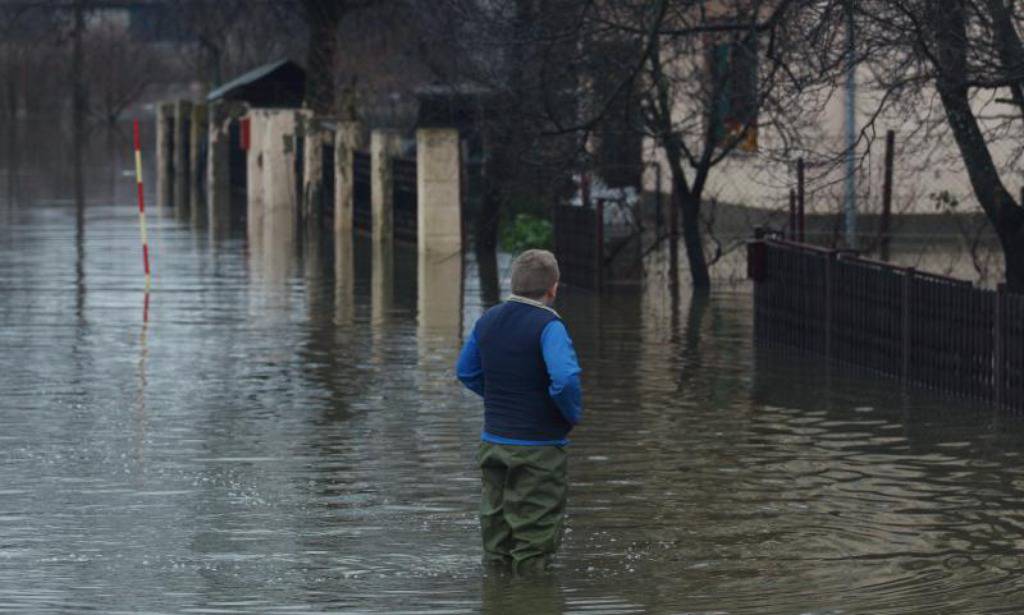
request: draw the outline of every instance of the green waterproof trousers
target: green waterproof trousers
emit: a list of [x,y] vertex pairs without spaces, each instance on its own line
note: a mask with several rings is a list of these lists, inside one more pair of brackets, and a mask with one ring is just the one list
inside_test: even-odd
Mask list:
[[478,455],[478,461],[482,471],[482,492],[480,519],[485,561],[492,563],[504,562],[512,564],[517,572],[546,568],[549,556],[556,552],[561,541],[567,494],[567,454],[562,446],[526,446],[506,445],[481,442]]

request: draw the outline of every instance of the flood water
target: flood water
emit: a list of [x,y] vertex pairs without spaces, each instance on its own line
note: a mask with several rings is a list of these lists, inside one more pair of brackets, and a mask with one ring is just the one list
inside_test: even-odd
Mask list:
[[249,252],[243,236],[215,239],[169,217],[150,219],[155,278],[147,310],[133,207],[90,207],[81,237],[70,207],[41,204],[0,212],[0,612],[5,613],[597,613],[1019,613],[1024,596],[1024,424],[998,413],[916,391],[903,392],[892,382],[830,369],[811,359],[754,350],[749,288],[722,288],[707,301],[673,300],[662,282],[604,297],[569,291],[559,301],[584,366],[585,417],[570,446],[569,530],[555,571],[542,579],[514,580],[482,570],[475,512],[480,487],[474,459],[481,420],[480,402],[455,384],[453,368],[460,336],[485,307],[474,264],[467,263],[465,284],[420,280],[414,254],[399,250],[392,270],[374,270],[369,247],[306,246],[293,258]]

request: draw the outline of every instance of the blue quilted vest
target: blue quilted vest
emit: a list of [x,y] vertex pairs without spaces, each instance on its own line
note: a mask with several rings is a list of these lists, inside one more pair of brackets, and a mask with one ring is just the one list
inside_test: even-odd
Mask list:
[[485,385],[485,431],[489,434],[513,439],[540,441],[565,439],[573,426],[563,417],[547,391],[551,383],[543,357],[540,337],[545,326],[559,317],[551,310],[515,301],[508,301],[487,311],[476,324],[475,334],[483,368]]

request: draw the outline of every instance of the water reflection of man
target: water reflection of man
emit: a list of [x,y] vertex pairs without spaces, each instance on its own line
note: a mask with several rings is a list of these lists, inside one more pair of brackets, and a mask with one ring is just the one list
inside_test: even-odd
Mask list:
[[559,315],[551,307],[558,291],[559,269],[554,255],[544,250],[528,250],[512,262],[512,295],[509,300],[487,311],[476,324],[458,359],[457,376],[467,387],[484,398],[484,425],[478,457],[483,483],[480,517],[485,563],[511,564],[518,573],[545,569],[560,543],[567,495],[566,454],[569,433],[581,418],[582,406],[578,361],[571,339]]

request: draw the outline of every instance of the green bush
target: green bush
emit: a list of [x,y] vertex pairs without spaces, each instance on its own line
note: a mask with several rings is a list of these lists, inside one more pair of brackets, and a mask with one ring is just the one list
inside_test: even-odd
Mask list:
[[516,215],[512,222],[502,225],[500,241],[502,249],[512,253],[517,253],[531,248],[551,249],[553,244],[553,230],[551,222],[544,218],[525,213],[521,213]]

